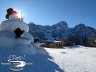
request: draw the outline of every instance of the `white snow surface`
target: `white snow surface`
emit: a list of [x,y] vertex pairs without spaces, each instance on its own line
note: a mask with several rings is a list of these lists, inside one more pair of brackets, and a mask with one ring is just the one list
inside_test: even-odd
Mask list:
[[96,48],[87,47],[79,46],[75,46],[77,47],[74,46],[72,47],[64,47],[64,49],[60,49],[54,48],[56,49],[52,48],[45,48],[49,54],[49,55],[53,57],[54,60],[53,61],[57,64],[58,64],[61,69],[65,72],[96,72]]

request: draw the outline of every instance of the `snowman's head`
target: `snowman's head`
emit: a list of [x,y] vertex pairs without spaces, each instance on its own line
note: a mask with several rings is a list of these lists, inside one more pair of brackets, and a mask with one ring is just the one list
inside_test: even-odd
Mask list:
[[14,10],[11,8],[10,7],[7,11],[7,13],[6,18],[10,20],[18,20],[22,21],[23,20],[22,15],[19,11]]

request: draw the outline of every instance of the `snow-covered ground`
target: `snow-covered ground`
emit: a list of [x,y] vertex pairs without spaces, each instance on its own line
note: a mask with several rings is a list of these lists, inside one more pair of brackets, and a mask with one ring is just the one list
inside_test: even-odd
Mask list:
[[60,68],[65,72],[96,72],[96,48],[86,47],[80,46],[76,46],[78,47],[64,47],[64,49],[60,49],[54,48],[56,49],[52,48],[45,48],[47,52],[48,52],[51,57],[53,57],[54,60],[52,61],[54,62],[58,65],[59,65]]

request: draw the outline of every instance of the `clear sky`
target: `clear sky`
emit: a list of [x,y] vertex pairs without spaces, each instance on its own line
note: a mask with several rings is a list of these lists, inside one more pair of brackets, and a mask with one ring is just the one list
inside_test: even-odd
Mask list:
[[33,22],[37,24],[46,25],[50,25],[55,24],[60,21],[62,21],[62,20],[67,22],[69,26],[69,27],[73,27],[78,24],[81,23],[83,23],[89,26],[96,28],[96,0],[0,0],[0,24],[4,19],[5,21],[6,9],[10,8],[10,7],[21,11],[24,17],[24,21],[28,23]]

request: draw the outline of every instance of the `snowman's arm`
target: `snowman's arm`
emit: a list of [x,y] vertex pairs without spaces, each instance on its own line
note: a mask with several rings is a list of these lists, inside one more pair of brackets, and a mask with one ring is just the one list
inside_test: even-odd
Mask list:
[[24,30],[20,30],[22,29],[18,28],[14,30],[15,35],[16,33],[16,38],[22,37],[20,36],[26,31]]

